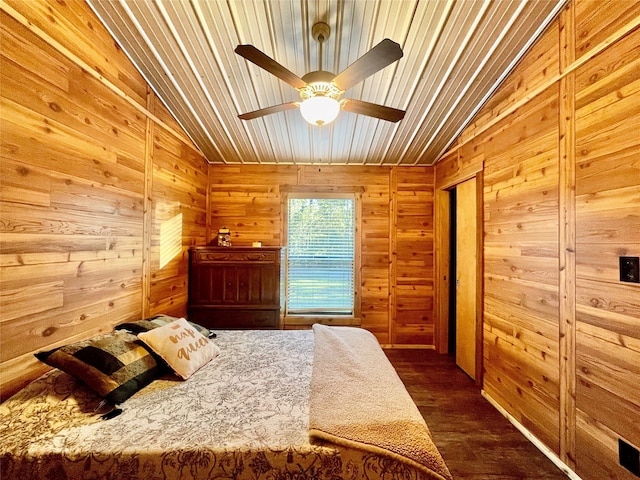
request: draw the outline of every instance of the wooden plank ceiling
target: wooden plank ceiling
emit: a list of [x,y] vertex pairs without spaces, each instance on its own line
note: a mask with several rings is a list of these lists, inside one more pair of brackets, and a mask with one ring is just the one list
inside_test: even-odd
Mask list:
[[[258,0],[87,0],[90,5],[210,163],[405,165],[432,165],[449,146],[530,45],[556,15],[566,0]],[[395,124],[342,110],[333,124],[321,127],[307,125],[297,108],[248,121],[239,120],[238,114],[299,99],[298,91],[233,52],[238,44],[252,44],[300,77],[319,68],[319,49],[311,34],[312,25],[321,20],[331,26],[331,37],[323,44],[323,69],[339,73],[386,37],[402,45],[404,57],[348,90],[343,96],[406,110],[406,118]]]

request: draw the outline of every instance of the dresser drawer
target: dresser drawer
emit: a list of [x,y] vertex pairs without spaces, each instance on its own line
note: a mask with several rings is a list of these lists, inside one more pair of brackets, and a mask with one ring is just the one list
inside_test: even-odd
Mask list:
[[219,251],[215,252],[207,251],[204,251],[195,253],[195,261],[200,264],[215,263],[239,263],[243,264],[250,263],[276,263],[276,252],[272,251],[253,251],[249,252],[235,251]]
[[205,309],[191,308],[189,311],[189,319],[208,328],[215,329],[277,329],[279,326],[279,310],[241,309]]

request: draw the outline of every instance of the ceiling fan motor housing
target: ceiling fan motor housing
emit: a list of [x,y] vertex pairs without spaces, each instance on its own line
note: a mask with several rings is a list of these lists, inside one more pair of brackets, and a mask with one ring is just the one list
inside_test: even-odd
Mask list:
[[[301,78],[307,84],[304,88],[299,88],[298,90],[303,101],[313,97],[320,96],[328,97],[337,100],[345,91],[340,89],[332,82],[336,75],[334,73],[322,70],[321,57],[319,60],[319,70],[307,73]],[[312,37],[320,44],[320,58],[322,53],[322,44],[330,37],[330,29],[329,25],[323,22],[316,22],[312,28]]]
[[335,74],[325,71],[314,71],[306,74],[301,78],[308,84],[303,88],[298,89],[300,95],[303,100],[319,95],[337,99],[345,92],[340,89],[332,82],[335,77]]

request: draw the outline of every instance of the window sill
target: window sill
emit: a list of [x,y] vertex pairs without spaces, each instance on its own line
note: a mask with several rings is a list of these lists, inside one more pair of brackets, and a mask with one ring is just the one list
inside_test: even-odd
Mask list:
[[285,329],[289,327],[296,328],[306,327],[310,328],[313,324],[317,323],[334,326],[346,326],[361,327],[361,319],[359,318],[348,316],[309,316],[297,315],[295,316],[284,316],[283,325]]

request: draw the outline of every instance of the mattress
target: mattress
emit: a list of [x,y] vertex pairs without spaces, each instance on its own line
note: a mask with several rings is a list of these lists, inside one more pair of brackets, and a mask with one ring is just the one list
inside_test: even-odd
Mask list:
[[434,465],[425,468],[394,453],[387,455],[385,449],[369,448],[362,441],[334,442],[309,436],[310,394],[314,360],[314,331],[225,330],[217,332],[216,342],[221,353],[186,381],[167,375],[153,382],[124,402],[118,415],[104,420],[100,398],[72,377],[57,370],[49,372],[0,405],[0,469],[3,479],[169,479],[176,480],[313,478],[320,479],[384,478],[421,479],[426,478],[445,479],[451,477],[440,457]]

